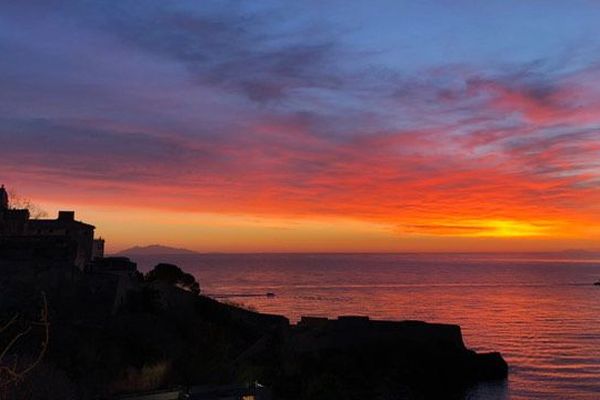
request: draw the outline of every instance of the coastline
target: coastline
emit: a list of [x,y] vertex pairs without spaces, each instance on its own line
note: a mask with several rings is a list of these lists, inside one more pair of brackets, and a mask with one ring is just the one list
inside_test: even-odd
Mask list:
[[[113,398],[125,395],[142,395],[157,390],[235,385],[247,387],[258,381],[273,399],[366,398],[403,393],[409,398],[447,393],[461,393],[468,386],[483,380],[504,379],[509,369],[499,353],[478,354],[465,347],[459,326],[411,321],[380,321],[358,316],[342,316],[334,320],[306,317],[293,325],[283,316],[260,313],[220,302],[162,282],[145,282],[136,275],[97,273],[77,273],[73,281],[69,276],[72,268],[53,268],[24,275],[21,268],[12,283],[4,280],[3,296],[13,296],[13,306],[19,306],[19,299],[32,299],[41,290],[47,293],[51,311],[51,344],[41,376],[32,376],[31,384],[45,380],[44,375],[61,375],[65,389],[64,393],[54,387],[47,398],[70,398],[65,393],[76,393],[75,398]],[[127,290],[116,309],[114,296],[122,291],[123,279],[128,280]]]

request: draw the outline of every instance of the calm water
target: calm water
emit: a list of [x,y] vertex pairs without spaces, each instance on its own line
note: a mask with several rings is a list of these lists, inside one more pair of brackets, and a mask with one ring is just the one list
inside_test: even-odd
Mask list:
[[[480,255],[417,255],[413,254],[383,255],[330,255],[314,254],[256,255],[219,255],[134,257],[143,271],[158,260],[174,262],[197,277],[205,294],[245,304],[260,311],[285,315],[294,321],[303,315],[334,317],[340,315],[368,315],[373,318],[398,320],[411,319],[460,324],[467,346],[479,351],[500,350],[510,365],[509,381],[477,386],[464,395],[466,399],[600,399],[600,288],[591,284],[600,278],[600,258],[545,254]],[[277,293],[273,299],[263,295],[268,292]]]

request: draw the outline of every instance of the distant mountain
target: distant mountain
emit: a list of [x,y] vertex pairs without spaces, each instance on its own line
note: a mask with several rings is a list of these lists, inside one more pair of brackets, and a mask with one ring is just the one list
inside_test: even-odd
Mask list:
[[171,255],[194,254],[199,254],[191,250],[160,245],[150,245],[148,246],[135,246],[121,251],[115,254],[118,255]]

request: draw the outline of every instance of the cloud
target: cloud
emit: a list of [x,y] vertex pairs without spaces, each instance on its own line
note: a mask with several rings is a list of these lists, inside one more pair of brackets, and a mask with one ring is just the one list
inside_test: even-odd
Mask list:
[[238,4],[231,3],[226,12],[209,7],[191,8],[177,4],[155,3],[146,4],[127,1],[105,2],[90,9],[81,10],[83,19],[92,21],[97,28],[110,33],[126,44],[185,65],[195,82],[204,84],[217,85],[242,94],[259,103],[279,100],[290,95],[292,91],[303,88],[339,88],[342,84],[335,63],[339,48],[333,37],[323,34],[319,28],[293,29],[278,26],[276,10],[257,12],[244,11]]
[[[550,71],[537,65],[436,65],[408,73],[392,65],[379,66],[373,54],[347,44],[341,34],[313,23],[300,23],[286,11],[249,10],[235,2],[229,10],[211,4],[201,7],[186,3],[124,2],[71,3],[11,5],[10,23],[28,21],[32,31],[0,30],[0,46],[15,56],[0,64],[0,139],[2,155],[0,166],[19,182],[51,182],[42,194],[59,198],[86,195],[86,201],[103,203],[113,201],[134,206],[286,217],[343,216],[393,225],[403,232],[440,235],[473,235],[534,226],[564,227],[587,223],[600,224],[600,133],[598,70],[594,65],[571,71]],[[47,19],[38,23],[41,7],[48,11]],[[49,186],[69,182],[53,192]],[[74,31],[79,40],[68,41]]]

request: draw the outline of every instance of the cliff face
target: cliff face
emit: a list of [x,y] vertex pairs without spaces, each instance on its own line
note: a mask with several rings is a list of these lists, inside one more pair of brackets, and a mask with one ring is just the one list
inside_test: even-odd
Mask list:
[[[385,398],[403,393],[406,398],[425,396],[448,398],[449,393],[459,393],[472,383],[485,379],[501,379],[507,376],[508,366],[499,353],[477,354],[464,346],[460,329],[458,325],[433,324],[417,321],[372,321],[365,317],[341,317],[335,320],[303,318],[297,326],[291,328],[289,338],[285,346],[284,367],[280,382],[273,386],[287,398],[328,398],[340,396],[344,398]],[[295,397],[298,392],[304,394]]]
[[294,330],[294,347],[299,351],[307,352],[324,350],[343,349],[360,346],[364,346],[373,343],[387,344],[391,346],[397,346],[424,347],[436,349],[451,349],[455,351],[466,351],[462,338],[460,327],[456,325],[440,324],[431,324],[419,321],[385,321],[371,320],[367,317],[357,316],[342,316],[335,320],[307,318],[302,318]]
[[[140,282],[122,298],[127,300],[114,312],[113,301],[102,301],[103,289],[110,289],[101,280],[76,276],[42,278],[42,272],[33,271],[14,278],[0,280],[0,317],[9,316],[44,291],[48,296],[51,329],[49,350],[44,360],[44,369],[37,370],[21,387],[36,387],[41,399],[109,398],[119,393],[208,384],[247,383],[257,381],[272,388],[274,399],[305,399],[450,398],[447,393],[458,393],[471,383],[483,379],[501,379],[507,375],[507,365],[498,353],[478,354],[465,348],[459,327],[455,325],[432,324],[416,321],[372,321],[365,317],[341,317],[337,319],[305,318],[294,326],[284,317],[258,313],[218,302],[166,284]],[[51,376],[60,376],[64,390],[59,391],[51,383],[57,380]],[[48,391],[42,391],[40,382],[48,384]],[[19,387],[14,396],[6,398],[19,398]]]

